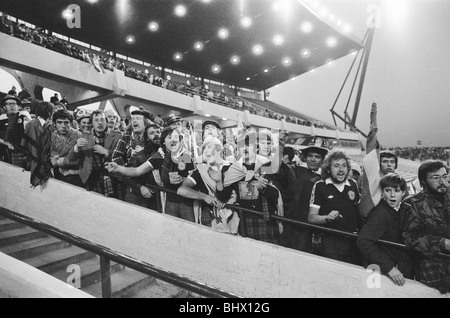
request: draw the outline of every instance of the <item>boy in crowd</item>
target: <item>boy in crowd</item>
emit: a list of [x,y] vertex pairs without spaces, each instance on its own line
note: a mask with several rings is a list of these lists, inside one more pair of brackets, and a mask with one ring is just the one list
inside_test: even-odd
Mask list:
[[358,247],[370,264],[375,264],[379,266],[382,273],[388,275],[397,285],[401,286],[405,284],[405,278],[413,278],[412,269],[412,260],[408,252],[402,250],[384,246],[377,243],[377,239],[402,244],[402,235],[400,217],[400,208],[403,197],[406,191],[406,181],[395,173],[389,173],[382,178],[380,182],[380,186],[382,193],[382,199],[380,202],[369,215],[367,222],[362,229],[357,240]]

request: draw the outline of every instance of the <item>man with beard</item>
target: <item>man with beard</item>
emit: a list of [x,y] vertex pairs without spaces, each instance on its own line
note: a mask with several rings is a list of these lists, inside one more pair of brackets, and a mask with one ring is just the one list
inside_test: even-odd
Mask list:
[[418,254],[416,260],[416,279],[429,286],[438,289],[442,294],[450,292],[450,262],[446,259],[437,257],[439,252],[450,253],[450,200],[448,192],[448,170],[441,161],[426,161],[419,167],[418,176],[420,182],[423,188],[422,192],[408,198],[404,201],[401,209],[402,217],[403,238],[406,246],[415,250]]
[[[302,150],[303,157],[306,162],[306,167],[300,166],[295,166],[294,170],[296,178],[296,183],[294,186],[296,196],[294,202],[294,208],[292,215],[286,215],[288,217],[301,222],[307,223],[310,205],[310,200],[313,187],[321,178],[321,167],[328,152],[326,140],[314,137],[309,140],[307,147]],[[288,247],[301,251],[311,253],[312,251],[312,233],[310,229],[286,224],[283,236],[284,238],[284,244]]]
[[[356,184],[353,180],[348,178],[350,166],[350,162],[346,154],[341,151],[337,151],[330,154],[325,161],[323,174],[324,178],[316,183],[312,191],[308,220],[310,223],[350,233],[357,233],[357,206],[360,199],[358,189]],[[357,248],[356,243],[353,239],[326,233],[322,235],[321,246],[322,256],[344,262],[360,265],[361,263],[359,250]]]
[[[118,143],[112,155],[111,160],[121,166],[134,167],[138,167],[147,160],[147,158],[144,150],[145,146],[144,132],[146,127],[152,124],[150,112],[141,109],[131,112],[131,134],[125,134]],[[114,180],[114,186],[117,187],[117,192],[118,198],[124,201],[137,204],[146,207],[146,202],[139,190],[130,185],[126,184],[126,179],[122,178],[118,180]]]
[[104,166],[105,162],[110,160],[113,152],[122,136],[120,132],[111,131],[107,129],[107,123],[105,113],[100,110],[96,110],[91,115],[89,124],[93,129],[93,133],[87,132],[83,133],[78,140],[73,152],[69,155],[73,158],[78,158],[81,164],[80,169],[80,177],[83,184],[88,191],[92,191],[108,197],[114,197],[114,190],[111,178],[105,173]]
[[[108,172],[127,177],[137,178],[155,170],[161,169],[161,180],[165,188],[176,192],[184,181],[195,168],[194,167],[191,155],[183,148],[182,139],[183,138],[178,129],[174,129],[166,128],[161,136],[161,140],[165,149],[164,158],[162,161],[160,156],[154,156],[150,158],[138,167],[123,167],[114,162],[106,164]],[[193,201],[188,199],[182,198],[175,194],[171,193],[167,193],[166,203],[164,210],[166,214],[183,219],[188,221],[195,222],[193,206]]]
[[[162,182],[159,169],[155,169],[149,172],[148,172],[141,177],[128,180],[128,185],[131,185],[135,189],[134,193],[140,192],[142,198],[146,200],[146,207],[153,210],[158,211],[156,192],[147,186],[151,185],[164,187]],[[144,151],[147,159],[151,158],[155,161],[163,162],[164,157],[164,153],[161,148],[161,127],[156,124],[152,124],[146,128],[144,133],[145,147]]]

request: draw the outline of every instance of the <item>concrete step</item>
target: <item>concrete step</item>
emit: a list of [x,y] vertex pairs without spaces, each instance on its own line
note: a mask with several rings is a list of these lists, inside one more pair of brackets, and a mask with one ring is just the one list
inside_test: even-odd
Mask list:
[[23,260],[26,263],[46,273],[51,274],[63,270],[67,270],[69,265],[76,265],[82,262],[95,257],[96,256],[94,253],[86,251],[74,246],[73,246],[59,250],[56,250]]
[[29,228],[25,227],[25,228],[18,229],[2,232],[0,232],[0,247],[4,247],[10,245],[42,238],[49,237],[45,233]]
[[0,219],[0,232],[3,232],[18,229],[25,228],[26,226],[20,223],[7,219]]
[[[125,267],[124,269],[111,275],[112,298],[129,298],[139,290],[147,287],[150,285],[155,283],[156,279],[147,275],[138,272]],[[101,287],[101,281],[82,290],[87,293],[97,298],[102,298]]]
[[[100,264],[100,257],[97,256],[95,257],[79,263],[78,266],[80,266],[81,281],[80,282],[81,288],[86,288],[92,285],[97,283],[101,281]],[[68,278],[73,272],[69,272],[65,269],[52,274],[52,276],[62,281],[67,283]],[[120,264],[111,262],[111,274],[121,271],[125,267]]]
[[130,298],[201,298],[201,296],[190,292],[179,287],[170,284],[160,280],[156,280],[155,283],[136,291]]
[[1,252],[10,256],[17,259],[21,260],[35,257],[35,256],[71,246],[70,244],[55,238],[51,237],[47,237],[45,238],[41,238],[34,240],[13,244],[5,247],[1,249]]

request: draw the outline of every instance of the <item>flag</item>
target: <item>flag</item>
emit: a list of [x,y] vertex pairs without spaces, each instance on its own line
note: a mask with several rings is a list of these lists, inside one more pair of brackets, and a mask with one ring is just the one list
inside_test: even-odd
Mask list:
[[244,133],[245,132],[245,128],[243,124],[242,117],[241,119],[241,114],[237,114],[238,119],[237,130],[236,136],[240,136],[239,135]]
[[98,72],[102,73],[106,73],[102,66],[101,67],[100,61],[100,57],[95,54],[93,54],[92,58],[90,54],[89,53],[87,56],[89,62]]
[[381,200],[381,191],[379,187],[379,183],[381,178],[380,173],[380,164],[379,159],[380,151],[380,147],[377,136],[378,131],[377,122],[377,105],[375,102],[372,106],[370,117],[370,131],[366,143],[366,155],[363,159],[362,191],[361,201],[359,206],[359,210],[362,220],[366,219],[371,211]]

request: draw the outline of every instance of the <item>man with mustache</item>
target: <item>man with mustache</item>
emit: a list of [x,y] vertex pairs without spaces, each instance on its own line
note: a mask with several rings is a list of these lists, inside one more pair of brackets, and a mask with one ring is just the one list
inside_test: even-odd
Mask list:
[[111,131],[107,129],[107,120],[104,112],[100,110],[96,110],[90,115],[89,124],[93,128],[92,134],[88,131],[84,132],[78,140],[73,152],[70,155],[70,157],[79,159],[81,163],[80,172],[80,176],[83,184],[88,191],[93,191],[108,197],[114,197],[114,190],[111,178],[105,172],[104,166],[105,162],[110,160],[113,152],[122,136],[120,132]]
[[[131,112],[131,134],[125,134],[118,143],[112,155],[111,160],[121,166],[132,167],[138,167],[148,159],[145,153],[145,141],[144,136],[145,128],[153,123],[151,120],[152,115],[148,111],[139,109]],[[147,203],[140,190],[135,187],[134,184],[127,184],[128,179],[123,178],[118,179],[114,179],[114,184],[117,189],[117,194],[118,198],[124,201],[146,207]],[[145,183],[141,180],[134,180],[141,184]]]
[[[357,186],[353,179],[348,179],[350,165],[350,161],[346,154],[342,151],[337,151],[328,155],[323,166],[323,180],[317,182],[312,191],[308,220],[310,223],[346,232],[353,233],[357,233],[357,208],[360,198]],[[353,239],[326,233],[322,235],[321,248],[322,256],[344,262],[361,265],[360,254],[357,248],[356,243]]]
[[442,294],[450,292],[450,260],[437,257],[437,253],[450,253],[450,200],[448,191],[449,185],[448,170],[441,161],[426,161],[419,166],[418,177],[423,189],[423,191],[406,199],[403,203],[401,211],[402,217],[403,238],[406,246],[415,250],[418,256],[415,260],[416,275],[416,279],[429,286],[438,289]]

